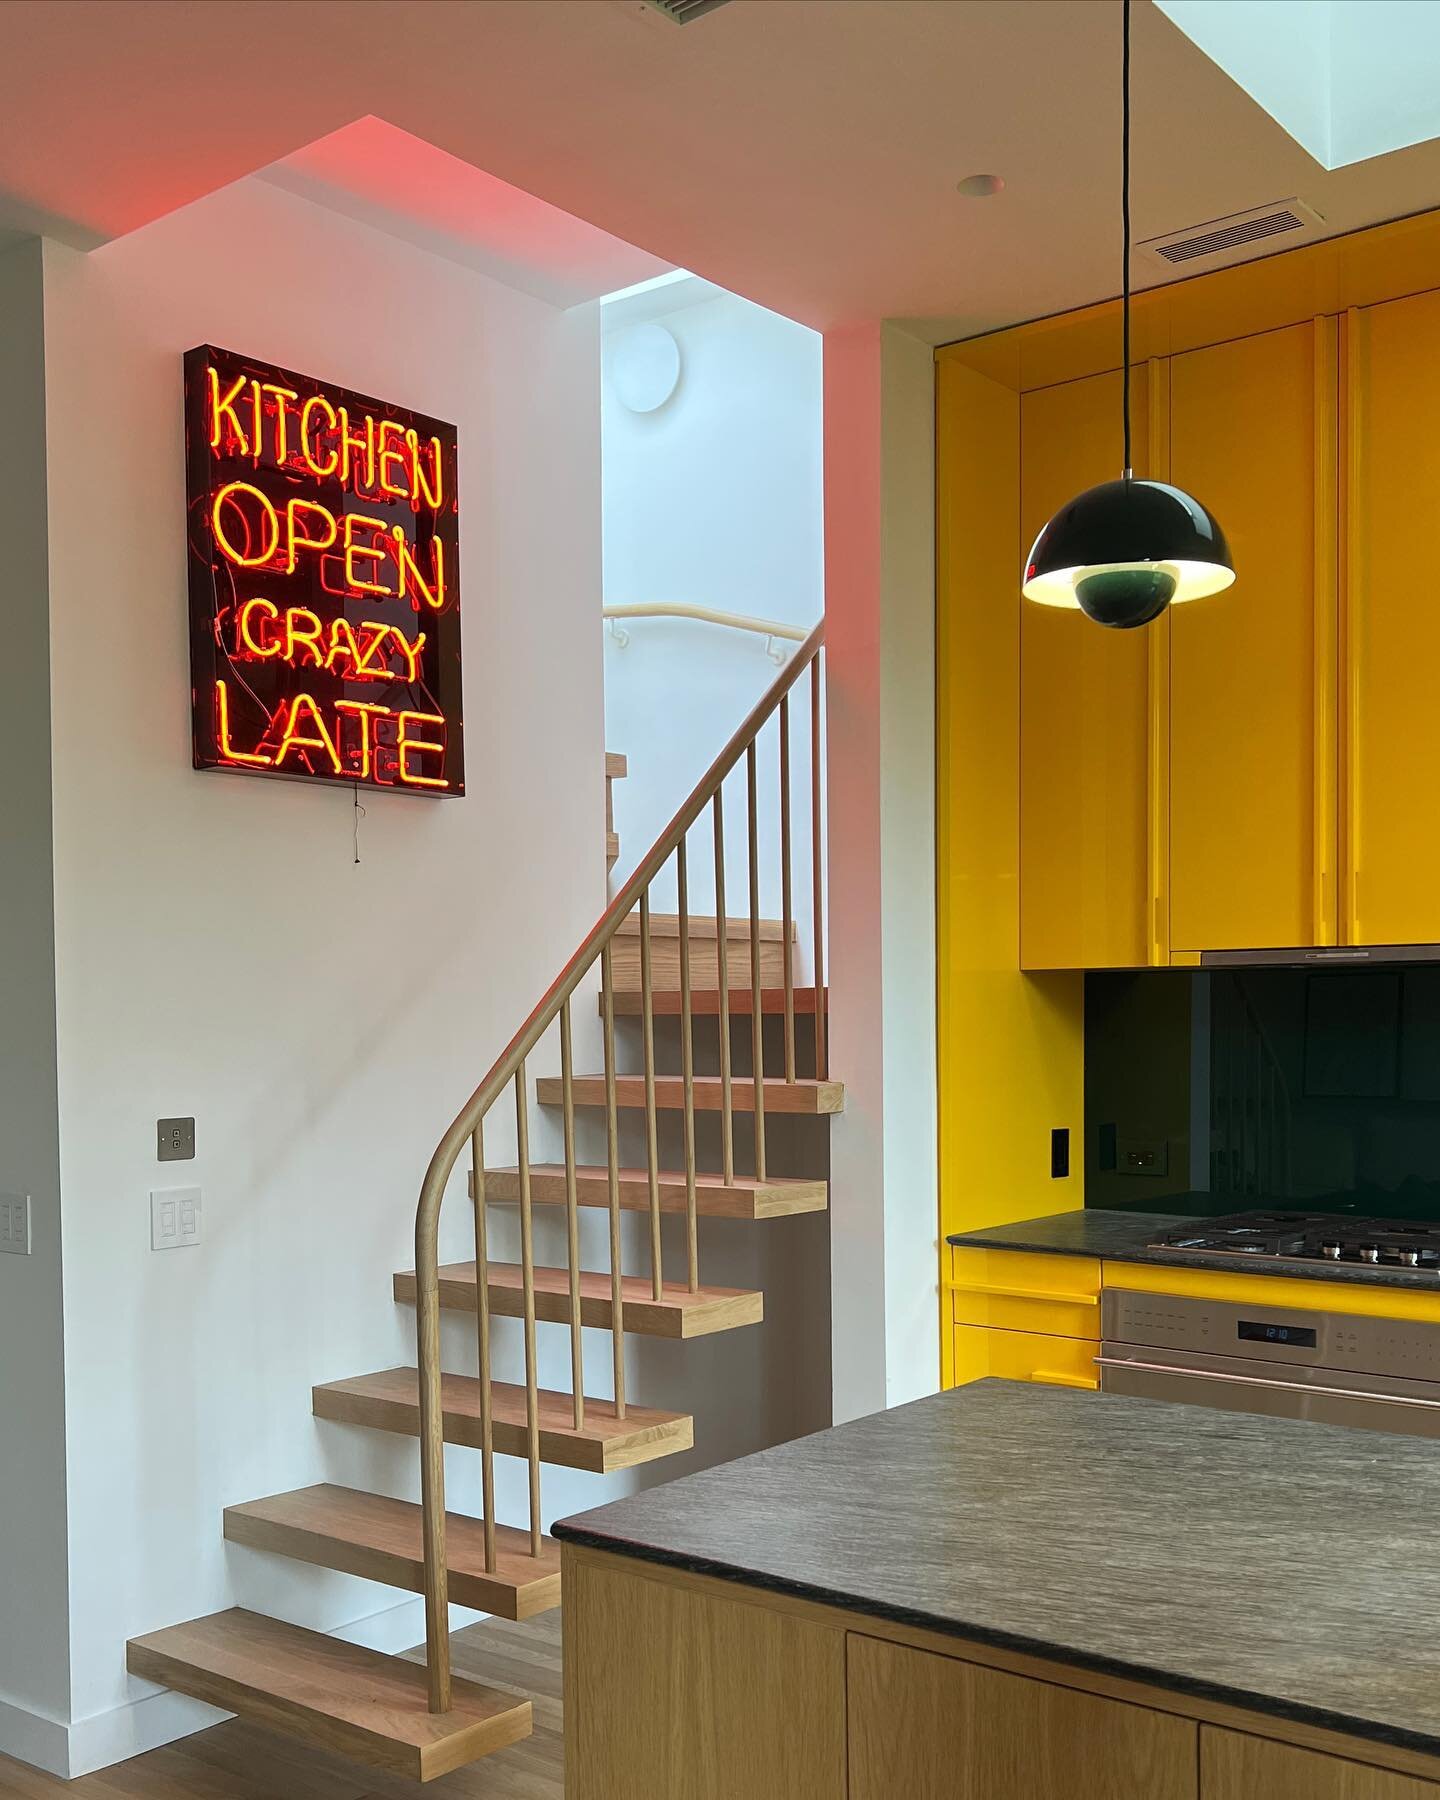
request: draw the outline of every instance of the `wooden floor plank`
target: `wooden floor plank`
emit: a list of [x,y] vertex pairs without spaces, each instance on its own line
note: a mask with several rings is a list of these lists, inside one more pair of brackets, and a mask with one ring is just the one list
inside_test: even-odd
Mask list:
[[[574,1430],[572,1395],[551,1390],[539,1391],[540,1456],[544,1462],[605,1474],[693,1447],[693,1418],[629,1404],[624,1419],[617,1419],[613,1401],[585,1398],[585,1428]],[[419,1430],[418,1375],[414,1368],[398,1368],[344,1381],[316,1386],[311,1395],[317,1417],[415,1436]],[[480,1438],[480,1385],[476,1378],[447,1374],[441,1378],[445,1441],[479,1448]],[[495,1381],[492,1386],[494,1448],[504,1454],[525,1455],[527,1449],[525,1388]]]
[[456,1681],[451,1712],[431,1714],[424,1671],[411,1663],[240,1609],[232,1609],[129,1641],[126,1667],[134,1675],[409,1778],[428,1782],[530,1734],[531,1707],[510,1693]]
[[[697,1214],[708,1217],[726,1217],[751,1221],[825,1210],[828,1203],[827,1183],[822,1179],[768,1178],[737,1175],[728,1183],[720,1173],[702,1172],[696,1175]],[[538,1164],[531,1167],[531,1199],[535,1204],[564,1205],[567,1201],[564,1165]],[[577,1169],[577,1200],[583,1206],[608,1207],[608,1170],[604,1167],[585,1166]],[[619,1171],[620,1204],[623,1210],[643,1211],[649,1208],[648,1174],[644,1169],[624,1168]],[[486,1172],[486,1195],[493,1202],[516,1203],[520,1198],[518,1168],[496,1168]],[[686,1185],[683,1173],[662,1170],[658,1178],[662,1212],[672,1214],[686,1211]]]
[[[424,1590],[422,1515],[419,1505],[333,1485],[322,1484],[225,1509],[224,1534],[227,1540],[418,1593]],[[527,1619],[560,1603],[560,1558],[558,1545],[544,1538],[541,1557],[531,1557],[529,1531],[497,1524],[496,1570],[486,1572],[483,1522],[472,1517],[446,1513],[446,1540],[450,1601],[509,1619]]]
[[[644,1276],[622,1277],[623,1330],[630,1333],[674,1339],[689,1339],[762,1322],[763,1294],[757,1291],[702,1287],[692,1292],[682,1283],[664,1283],[661,1300],[654,1300],[652,1282]],[[561,1267],[537,1267],[534,1271],[536,1318],[547,1323],[569,1323],[571,1314],[568,1269]],[[581,1323],[587,1327],[610,1330],[613,1314],[611,1276],[604,1271],[582,1271],[579,1278]],[[491,1263],[488,1284],[492,1313],[509,1317],[524,1316],[523,1272],[519,1264]],[[477,1303],[476,1264],[470,1262],[443,1266],[439,1272],[441,1306],[474,1313]],[[412,1304],[417,1296],[414,1271],[394,1276],[394,1299]]]

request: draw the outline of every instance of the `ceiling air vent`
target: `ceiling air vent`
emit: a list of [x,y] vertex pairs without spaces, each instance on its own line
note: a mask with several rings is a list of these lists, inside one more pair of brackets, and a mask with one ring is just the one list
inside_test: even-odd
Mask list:
[[725,4],[729,0],[648,0],[648,4],[677,23],[682,25],[693,21]]
[[1136,246],[1171,266],[1239,259],[1248,246],[1281,236],[1299,233],[1311,236],[1323,221],[1316,211],[1298,198],[1291,198],[1146,240]]

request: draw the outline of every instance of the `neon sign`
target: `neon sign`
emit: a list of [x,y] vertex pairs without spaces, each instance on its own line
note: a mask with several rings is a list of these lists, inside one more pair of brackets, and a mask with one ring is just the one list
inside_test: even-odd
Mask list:
[[201,345],[184,357],[194,767],[448,795],[464,794],[456,431],[452,425],[213,347]]

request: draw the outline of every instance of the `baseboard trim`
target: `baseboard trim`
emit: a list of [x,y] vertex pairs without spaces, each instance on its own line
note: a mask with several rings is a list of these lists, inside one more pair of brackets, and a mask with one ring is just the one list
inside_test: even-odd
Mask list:
[[49,1715],[0,1695],[0,1754],[62,1778],[69,1776],[68,1731],[64,1724]]

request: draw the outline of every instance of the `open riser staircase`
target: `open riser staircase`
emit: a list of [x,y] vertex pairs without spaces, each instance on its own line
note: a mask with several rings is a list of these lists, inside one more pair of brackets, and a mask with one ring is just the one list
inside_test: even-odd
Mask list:
[[[807,638],[675,816],[446,1132],[427,1169],[417,1211],[415,1268],[394,1274],[393,1300],[416,1308],[416,1363],[315,1387],[314,1416],[417,1439],[423,1499],[419,1505],[324,1483],[226,1509],[223,1532],[229,1541],[424,1595],[428,1633],[424,1666],[359,1648],[250,1612],[232,1609],[130,1642],[131,1672],[404,1775],[427,1781],[517,1741],[532,1729],[528,1699],[451,1675],[449,1603],[521,1621],[561,1604],[559,1552],[542,1531],[541,1471],[545,1463],[605,1474],[688,1450],[695,1441],[692,1416],[649,1407],[627,1391],[626,1335],[691,1338],[760,1323],[763,1295],[701,1280],[699,1218],[712,1216],[758,1222],[826,1207],[825,1180],[772,1172],[769,1137],[776,1118],[838,1113],[844,1098],[828,1064],[821,786],[823,622]],[[760,735],[776,719],[779,844],[781,918],[761,918]],[[809,855],[795,867],[792,815],[792,701],[800,684],[810,763]],[[462,1167],[473,1225],[473,1258],[442,1267],[438,1250],[441,1203]],[[481,1517],[446,1511],[445,1444],[477,1453]],[[496,1520],[495,1457],[522,1458],[527,1470],[528,1517],[522,1526]],[[463,1316],[475,1336],[477,1376],[441,1369],[441,1312]],[[599,1067],[576,1066],[573,1004],[598,981]],[[726,778],[743,787],[748,851],[743,872],[726,872]],[[714,859],[715,915],[691,914],[689,854],[700,833]],[[541,1387],[537,1338],[542,1325],[568,1333],[568,1383]],[[498,1379],[492,1320],[519,1321],[524,1380]],[[586,1392],[584,1330],[609,1334],[607,1395]],[[556,1160],[531,1160],[531,1099],[556,1118]],[[802,891],[812,911],[811,979],[798,980],[795,899]],[[553,1032],[560,1073],[530,1081],[528,1062]],[[652,912],[652,889],[673,872],[676,912]],[[514,1156],[486,1160],[487,1127],[493,1141],[514,1139]],[[502,1257],[497,1207],[519,1222]],[[536,1236],[563,1247],[555,1264],[537,1259]],[[587,1267],[581,1242],[600,1236],[600,1267]],[[638,1227],[641,1253],[625,1266],[625,1239]],[[621,1067],[625,1035],[637,1037],[633,1067]],[[675,1047],[677,1068],[663,1067],[659,1044]],[[668,1267],[662,1250],[666,1230],[677,1233]]]

